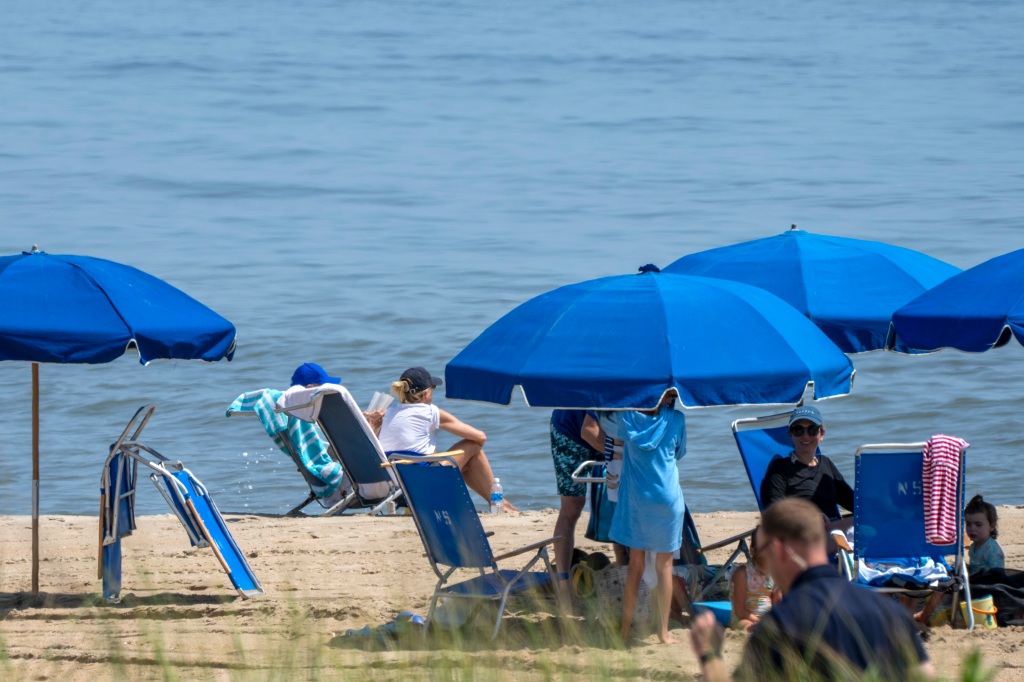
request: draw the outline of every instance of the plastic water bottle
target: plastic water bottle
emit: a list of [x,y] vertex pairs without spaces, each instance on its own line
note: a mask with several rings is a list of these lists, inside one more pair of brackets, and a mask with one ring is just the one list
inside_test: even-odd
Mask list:
[[501,514],[503,511],[503,489],[499,478],[495,477],[490,492],[490,514]]

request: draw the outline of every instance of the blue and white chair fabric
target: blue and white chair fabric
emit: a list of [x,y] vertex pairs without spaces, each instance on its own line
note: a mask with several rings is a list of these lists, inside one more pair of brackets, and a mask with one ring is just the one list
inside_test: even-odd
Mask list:
[[[498,601],[497,615],[491,635],[492,640],[498,634],[509,596],[553,583],[554,577],[547,549],[557,538],[552,537],[497,556],[493,554],[489,541],[462,475],[454,460],[444,455],[421,456],[411,460],[392,454],[390,469],[395,472],[425,549],[431,567],[438,579],[431,597],[427,618],[428,626],[434,616],[440,599]],[[498,564],[508,559],[533,553],[529,560],[519,569],[501,569]],[[463,570],[476,573],[473,577],[454,582]],[[532,570],[539,564],[544,570]]]
[[846,555],[841,565],[849,578],[867,589],[888,593],[920,594],[934,591],[953,592],[953,618],[959,614],[957,604],[961,591],[967,603],[968,627],[973,629],[974,621],[964,555],[963,518],[965,479],[965,448],[960,451],[959,475],[956,484],[956,539],[952,544],[935,544],[926,537],[922,442],[905,444],[873,444],[860,446],[856,453],[854,532],[852,555]]

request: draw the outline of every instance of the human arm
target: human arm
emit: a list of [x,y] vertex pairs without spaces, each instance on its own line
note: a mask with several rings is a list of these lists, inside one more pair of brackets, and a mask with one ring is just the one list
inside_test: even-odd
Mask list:
[[715,617],[712,613],[706,611],[697,615],[692,621],[690,632],[692,650],[700,662],[703,677],[706,682],[724,682],[730,679],[726,672],[721,654],[723,632]]
[[364,417],[372,429],[375,435],[380,435],[380,432],[384,414],[384,410],[376,410],[371,412],[363,412]]
[[486,441],[486,434],[482,431],[463,422],[446,411],[439,408],[439,428],[443,429],[461,438],[475,442],[483,446]]
[[837,503],[844,509],[851,512],[854,510],[854,490],[845,480],[838,468],[829,460],[831,466]]
[[740,565],[735,570],[730,578],[731,588],[731,598],[732,612],[738,622],[750,618],[751,614],[748,612],[746,603],[747,599],[747,583],[746,566]]
[[786,497],[787,487],[787,482],[785,472],[783,471],[784,459],[780,457],[774,459],[770,462],[760,488],[762,509],[766,509],[774,502]]
[[584,419],[581,429],[580,437],[594,449],[598,452],[603,452],[605,445],[605,435],[598,422],[588,413]]

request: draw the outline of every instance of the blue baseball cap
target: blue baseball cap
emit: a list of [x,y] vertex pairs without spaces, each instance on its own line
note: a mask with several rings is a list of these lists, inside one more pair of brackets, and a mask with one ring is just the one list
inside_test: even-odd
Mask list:
[[789,422],[790,425],[799,420],[804,420],[809,421],[820,426],[823,424],[823,419],[818,409],[812,406],[799,406],[791,414]]
[[312,384],[322,384],[327,383],[340,384],[340,378],[331,376],[319,365],[315,363],[304,363],[295,370],[290,381],[292,386],[299,385],[304,386]]

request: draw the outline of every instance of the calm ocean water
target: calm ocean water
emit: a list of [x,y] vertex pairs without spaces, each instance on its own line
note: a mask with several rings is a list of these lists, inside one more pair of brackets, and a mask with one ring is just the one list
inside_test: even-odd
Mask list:
[[[688,252],[778,234],[794,223],[809,231],[883,241],[918,249],[964,268],[1024,245],[1024,6],[992,2],[859,3],[565,2],[207,3],[144,4],[55,2],[6,8],[0,38],[0,254],[39,248],[124,261],[170,281],[235,322],[239,347],[233,363],[158,362],[144,368],[131,358],[96,367],[42,366],[42,512],[96,514],[101,463],[110,443],[140,404],[159,405],[143,440],[166,455],[181,459],[204,481],[223,510],[277,513],[304,497],[305,484],[252,418],[224,418],[225,407],[243,390],[285,385],[295,365],[313,360],[338,373],[362,405],[410,365],[422,364],[436,372],[481,330],[520,302],[559,285],[668,263]],[[852,478],[852,454],[859,443],[924,439],[940,431],[970,440],[969,489],[999,504],[1022,504],[1024,349],[1015,345],[975,357],[951,351],[914,359],[881,352],[858,356],[854,395],[822,404],[830,430],[824,448]],[[510,500],[528,509],[557,506],[547,440],[547,411],[531,410],[517,400],[510,408],[442,400],[439,404],[489,433],[488,452]],[[684,492],[693,511],[755,508],[729,429],[731,420],[771,410],[720,408],[689,412],[689,452],[682,465]],[[0,514],[30,513],[30,364],[0,363],[4,400]],[[164,503],[146,483],[139,493],[140,512],[164,513]]]

